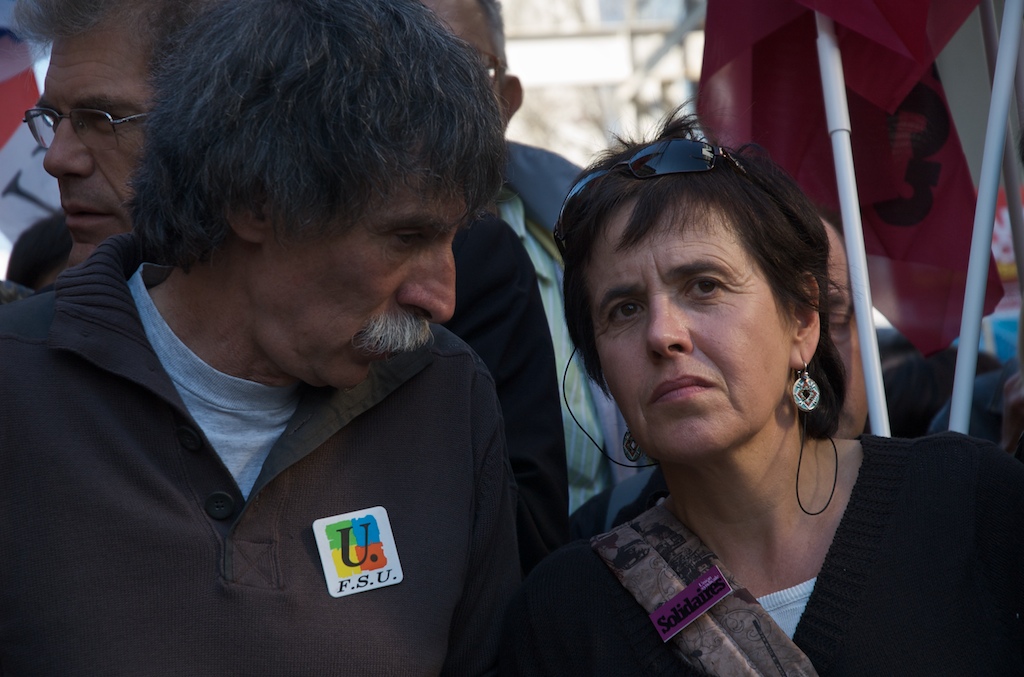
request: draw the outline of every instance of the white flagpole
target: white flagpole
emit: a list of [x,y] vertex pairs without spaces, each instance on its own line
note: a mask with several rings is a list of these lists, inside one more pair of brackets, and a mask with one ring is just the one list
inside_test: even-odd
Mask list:
[[1014,75],[1020,40],[1023,4],[1024,0],[1006,0],[986,133],[976,209],[955,373],[950,415],[950,430],[967,433],[968,429],[984,299],[994,224],[996,199]]
[[[1011,135],[1006,135],[1003,146],[1002,169],[1007,210],[1016,267],[1018,271],[1024,271],[1024,213],[1022,209],[1019,172],[1017,166],[1017,155]],[[990,78],[990,87],[994,78],[999,47],[995,15],[991,0],[982,0],[979,7],[983,39]],[[1020,65],[1020,50],[1015,71],[1014,88],[1019,109],[1024,103],[1021,99],[1024,74]],[[1018,274],[1018,285],[1024,284],[1024,280]]]
[[882,378],[878,345],[874,321],[857,187],[852,155],[851,129],[843,68],[832,19],[816,12],[817,30],[817,45],[828,127],[833,149],[845,239],[866,385],[871,433],[882,436],[890,436],[889,420]]

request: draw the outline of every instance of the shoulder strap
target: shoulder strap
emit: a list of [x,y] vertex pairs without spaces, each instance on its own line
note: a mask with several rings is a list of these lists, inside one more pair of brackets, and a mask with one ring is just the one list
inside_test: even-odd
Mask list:
[[[746,589],[739,585],[714,554],[664,507],[659,505],[611,531],[593,538],[590,544],[624,586],[648,612],[657,630],[682,662],[709,675],[740,676],[816,677],[817,673],[809,660]],[[718,582],[723,577],[733,592],[722,598],[721,594],[727,586]]]

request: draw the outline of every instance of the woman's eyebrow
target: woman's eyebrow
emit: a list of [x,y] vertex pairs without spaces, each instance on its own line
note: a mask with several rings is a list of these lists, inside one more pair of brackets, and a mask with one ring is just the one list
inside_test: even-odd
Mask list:
[[597,309],[602,310],[613,302],[621,298],[635,296],[642,290],[642,285],[636,284],[627,284],[623,285],[618,285],[610,288],[605,291],[600,298],[597,304]]
[[699,259],[693,261],[687,262],[671,268],[668,272],[667,279],[673,279],[684,278],[708,272],[718,272],[724,269],[718,262],[711,259]]
[[[725,269],[720,263],[710,259],[701,259],[681,264],[670,269],[665,278],[670,281],[676,281],[711,272],[722,273]],[[624,284],[611,287],[600,296],[596,308],[602,309],[612,302],[620,298],[639,295],[644,287],[640,284]]]

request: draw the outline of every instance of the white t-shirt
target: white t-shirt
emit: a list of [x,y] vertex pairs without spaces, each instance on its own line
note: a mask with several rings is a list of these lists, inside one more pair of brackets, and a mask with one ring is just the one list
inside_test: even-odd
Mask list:
[[298,405],[298,384],[287,386],[270,386],[232,376],[218,371],[204,362],[175,335],[154,305],[143,280],[143,271],[149,264],[144,264],[129,280],[128,285],[136,304],[147,337],[187,408],[235,480],[243,496],[247,498],[273,445],[284,431]]
[[785,633],[792,639],[793,635],[816,583],[816,577],[795,586],[759,597],[758,601]]

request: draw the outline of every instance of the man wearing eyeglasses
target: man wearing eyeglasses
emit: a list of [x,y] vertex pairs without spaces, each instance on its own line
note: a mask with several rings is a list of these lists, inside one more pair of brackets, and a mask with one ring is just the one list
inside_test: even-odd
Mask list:
[[16,7],[15,20],[21,37],[51,45],[50,60],[42,95],[36,108],[27,111],[24,118],[37,142],[45,149],[44,169],[58,180],[62,206],[73,243],[68,265],[80,264],[106,237],[131,230],[126,203],[130,197],[129,178],[141,151],[146,113],[150,105],[149,73],[156,46],[188,18],[190,2],[142,0],[138,2],[102,2],[92,14],[71,2],[20,2]]
[[[0,412],[0,673],[7,675],[494,675],[502,611],[521,578],[516,536],[516,494],[494,381],[476,354],[442,326],[455,308],[454,236],[500,189],[503,149],[501,117],[477,58],[418,3],[407,0],[249,0],[210,3],[181,30],[153,76],[152,107],[144,110],[146,149],[132,173],[131,232],[106,238],[87,260],[63,273],[53,290],[0,307],[0,380],[6,398]],[[59,115],[52,150],[75,136],[76,108],[104,109],[117,119],[137,113],[100,99],[61,97],[43,101]],[[141,132],[138,119],[115,125],[114,137]]]

